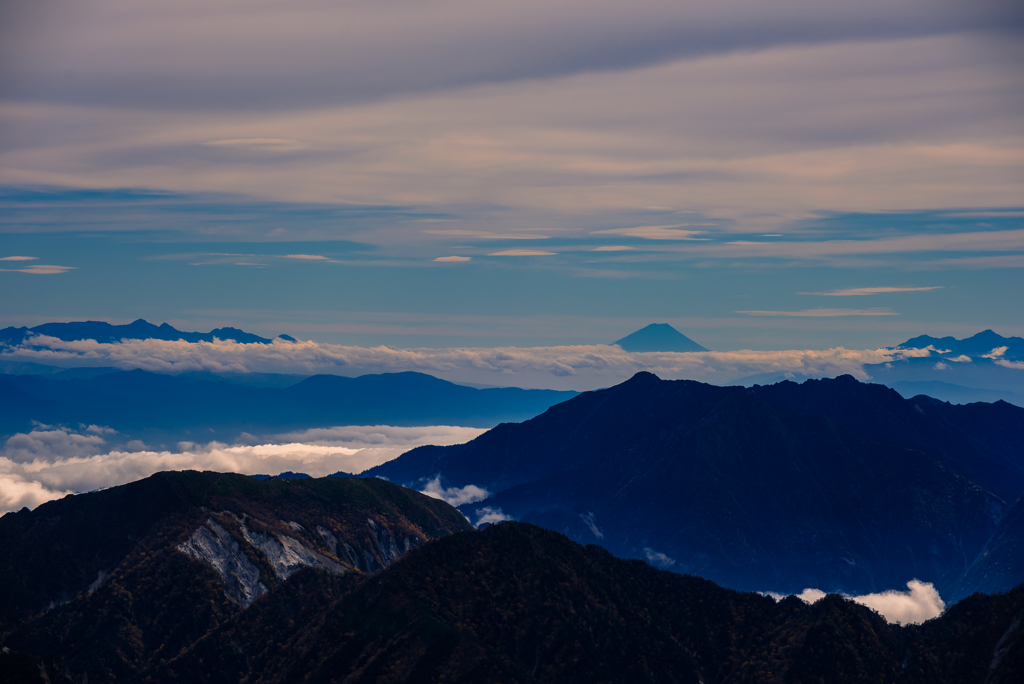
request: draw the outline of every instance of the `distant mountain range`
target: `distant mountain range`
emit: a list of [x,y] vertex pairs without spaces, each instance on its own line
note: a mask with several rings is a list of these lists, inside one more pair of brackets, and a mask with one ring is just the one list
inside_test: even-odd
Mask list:
[[0,680],[7,682],[264,682],[480,682],[588,684],[592,682],[718,683],[731,682],[893,682],[901,684],[1016,683],[1024,669],[1024,587],[995,597],[976,593],[923,625],[893,626],[869,609],[833,594],[810,606],[794,596],[782,600],[725,589],[705,579],[662,571],[638,560],[619,560],[597,546],[581,546],[561,535],[527,524],[503,523],[475,532],[453,508],[417,493],[375,479],[255,480],[235,475],[183,472],[160,474],[132,484],[52,502],[0,518],[0,640]]
[[425,374],[411,372],[350,377],[319,375],[301,379],[286,387],[254,387],[205,374],[161,375],[140,370],[124,371],[109,369],[102,374],[74,373],[51,375],[0,375],[0,435],[31,430],[34,421],[49,424],[95,424],[117,429],[123,438],[174,442],[201,434],[203,440],[234,440],[241,431],[257,434],[341,425],[457,425],[471,427],[491,427],[503,421],[525,420],[572,396],[576,392],[509,388],[477,389],[454,384]]
[[[907,400],[882,385],[863,384],[850,377],[753,387],[720,387],[689,381],[664,381],[644,372],[619,386],[579,395],[522,424],[502,424],[465,445],[418,448],[364,473],[413,487],[439,476],[444,488],[483,487],[490,498],[460,507],[474,521],[496,513],[563,532],[577,541],[600,544],[619,556],[648,558],[674,570],[704,576],[733,588],[794,593],[808,586],[857,594],[899,587],[912,578],[933,582],[946,594],[961,597],[974,590],[1003,591],[1024,581],[1024,564],[1013,565],[1002,577],[971,570],[985,565],[989,540],[1006,534],[1010,508],[1024,491],[1024,410],[1004,402],[955,406],[922,396]],[[1019,558],[1023,548],[1012,541],[1003,556]]]
[[[166,323],[157,326],[141,319],[126,325],[114,325],[104,322],[93,321],[43,324],[32,328],[24,327],[11,327],[0,329],[0,345],[16,346],[35,335],[44,335],[66,341],[93,340],[103,343],[115,343],[124,340],[139,340],[152,339],[194,342],[211,342],[215,339],[230,340],[242,343],[268,344],[273,341],[232,327],[217,328],[208,333],[188,332],[180,331]],[[630,352],[666,351],[685,352],[708,350],[687,337],[668,324],[651,324],[613,343]],[[290,336],[283,334],[277,338],[292,342],[296,340]]]
[[941,338],[936,338],[924,335],[913,338],[897,346],[898,349],[921,349],[931,346],[940,351],[942,357],[955,357],[963,355],[976,359],[991,355],[995,357],[1011,361],[1024,359],[1024,338],[1016,337],[1003,337],[991,330],[985,330],[971,337],[958,340],[950,336]]
[[[1024,408],[1024,368],[1020,367],[1024,358],[1024,339],[1017,337],[1003,337],[989,329],[961,341],[951,337],[937,338],[926,336],[915,337],[892,349],[924,349],[930,346],[935,350],[926,357],[912,358],[877,364],[867,364],[863,368],[872,381],[891,387],[907,398],[921,394],[958,404],[1005,401]],[[787,380],[802,381],[812,377],[774,372],[753,375],[736,380],[735,384],[750,386],[757,384],[768,385]]]
[[988,402],[1002,400],[1024,407],[1024,367],[1024,339],[1017,337],[1003,337],[989,329],[970,337],[960,340],[950,337],[938,338],[919,336],[898,345],[896,349],[923,349],[931,346],[937,351],[925,358],[911,358],[884,364],[871,364],[863,367],[873,380],[894,388],[906,397],[921,393],[953,403]]
[[[126,325],[114,325],[104,322],[93,321],[43,324],[32,328],[22,327],[18,328],[12,327],[0,329],[0,344],[11,346],[19,345],[34,335],[44,335],[66,341],[93,340],[102,343],[115,343],[125,339],[132,340],[159,339],[171,341],[180,340],[191,342],[211,342],[215,339],[230,340],[242,343],[255,343],[268,344],[273,341],[232,327],[217,328],[208,333],[182,332],[165,323],[158,326],[141,319]],[[287,341],[296,341],[288,335],[278,336]]]
[[668,324],[651,324],[613,343],[628,352],[703,352],[709,350],[690,339]]

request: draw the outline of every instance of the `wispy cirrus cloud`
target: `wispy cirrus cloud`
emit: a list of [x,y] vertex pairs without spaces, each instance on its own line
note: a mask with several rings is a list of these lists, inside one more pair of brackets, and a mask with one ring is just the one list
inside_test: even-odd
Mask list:
[[325,256],[321,255],[297,254],[289,254],[285,255],[282,255],[282,258],[297,260],[316,261],[330,261],[331,259]]
[[37,260],[39,257],[25,256],[9,256],[0,258],[0,261],[28,261]]
[[921,234],[853,240],[754,241],[742,240],[691,247],[690,251],[727,256],[795,258],[877,254],[900,254],[938,252],[977,252],[1011,250],[1024,252],[1024,229],[986,230],[937,234]]
[[16,272],[40,275],[44,275],[61,274],[77,268],[68,266],[52,265],[34,264],[24,268],[14,269],[6,269],[0,268],[0,271],[7,272]]
[[467,256],[462,256],[454,255],[452,256],[439,257],[434,259],[435,262],[467,262],[472,260],[472,258]]
[[550,239],[550,236],[538,234],[520,233],[503,233],[484,231],[457,229],[446,229],[442,230],[424,230],[423,233],[431,235],[465,238],[488,240],[545,240]]
[[684,227],[690,224],[682,224],[678,225],[650,226],[642,226],[594,231],[593,235],[619,235],[650,240],[666,240],[670,241],[685,240],[703,240],[707,238],[697,237],[707,231],[699,230],[689,230]]
[[872,287],[850,288],[819,292],[800,292],[797,294],[806,295],[833,296],[864,296],[889,293],[914,292],[930,291],[944,288],[942,286],[932,286],[928,287]]
[[304,149],[306,145],[296,140],[277,138],[234,138],[208,141],[202,144],[212,147],[243,149],[272,152],[287,152]]
[[514,257],[525,256],[550,256],[555,255],[558,253],[548,251],[524,249],[511,249],[490,253],[487,256],[510,256]]
[[822,308],[796,311],[782,311],[760,310],[737,311],[736,313],[753,316],[780,317],[826,318],[856,316],[895,316],[900,314],[884,308],[868,309],[828,309]]

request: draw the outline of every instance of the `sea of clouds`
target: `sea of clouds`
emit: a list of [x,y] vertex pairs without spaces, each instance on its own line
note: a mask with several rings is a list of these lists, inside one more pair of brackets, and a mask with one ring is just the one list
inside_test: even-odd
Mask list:
[[74,428],[40,425],[28,433],[18,433],[7,439],[0,454],[0,513],[37,505],[73,493],[86,492],[136,481],[160,471],[189,469],[272,475],[287,471],[300,472],[319,477],[339,472],[356,473],[390,460],[415,447],[427,444],[446,445],[467,442],[482,433],[483,429],[451,426],[405,427],[381,426],[350,426],[315,429],[272,436],[267,442],[259,444],[237,444],[180,442],[175,450],[153,450],[137,440],[113,447],[117,433],[110,428],[93,425]]
[[204,371],[219,373],[261,372],[303,374],[329,373],[347,375],[409,371],[419,371],[452,381],[537,388],[591,390],[620,382],[643,370],[667,379],[691,379],[720,384],[754,374],[773,373],[813,376],[852,375],[862,380],[870,379],[863,366],[931,355],[932,350],[850,350],[840,347],[824,350],[629,353],[614,345],[592,345],[533,347],[399,349],[381,346],[371,348],[275,339],[272,344],[244,344],[231,341],[198,342],[150,340],[126,340],[116,343],[102,343],[92,340],[64,341],[46,336],[33,336],[25,344],[0,351],[0,360],[15,360],[63,366],[76,365],[111,366],[165,373]]

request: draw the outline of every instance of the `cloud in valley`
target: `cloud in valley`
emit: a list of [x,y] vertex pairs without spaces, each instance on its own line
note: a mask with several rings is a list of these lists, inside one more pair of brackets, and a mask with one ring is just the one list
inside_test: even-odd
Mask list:
[[485,500],[490,494],[486,489],[471,484],[464,487],[443,488],[440,482],[440,475],[427,483],[421,492],[430,497],[443,500],[453,506]]
[[[451,444],[466,441],[482,433],[481,429],[443,426],[414,427],[370,426],[350,426],[311,430],[275,436],[276,443],[237,444],[181,442],[175,450],[154,450],[137,441],[114,447],[108,443],[113,431],[101,426],[82,426],[78,428],[40,426],[30,432],[11,435],[0,452],[0,514],[26,506],[30,508],[72,492],[85,492],[135,481],[160,471],[188,469],[274,475],[284,471],[304,472],[316,478],[341,471],[356,473],[394,458],[414,447],[426,444]],[[483,489],[465,487],[464,500],[478,500],[487,496]]]
[[477,527],[487,524],[494,524],[508,520],[514,520],[511,516],[504,514],[501,508],[495,507],[484,507],[474,510],[477,519],[474,525]]
[[907,583],[908,591],[903,592],[893,590],[880,593],[852,597],[852,600],[875,610],[881,614],[890,622],[897,622],[903,624],[916,624],[941,615],[945,608],[945,604],[933,584],[919,581],[915,579]]
[[[890,623],[909,624],[918,624],[941,615],[946,606],[932,583],[927,583],[914,579],[907,583],[907,591],[894,590],[858,596],[844,595],[848,599],[877,611]],[[826,593],[816,588],[808,588],[796,596],[808,603],[813,603],[825,597]],[[766,594],[778,600],[785,596],[771,592]]]

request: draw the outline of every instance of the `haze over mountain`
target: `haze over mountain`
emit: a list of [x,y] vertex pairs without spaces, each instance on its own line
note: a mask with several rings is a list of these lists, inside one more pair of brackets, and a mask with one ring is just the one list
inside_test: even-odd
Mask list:
[[[891,387],[907,398],[921,394],[958,404],[1003,400],[1024,408],[1024,339],[1017,337],[1004,337],[990,330],[985,331],[961,340],[952,337],[936,338],[926,335],[915,337],[895,346],[895,350],[931,350],[927,355],[888,359],[882,363],[866,363],[861,368],[873,381]],[[786,380],[800,381],[819,376],[796,373],[766,372],[737,379],[734,383],[749,386],[756,384],[772,384]]]
[[1024,590],[997,596],[974,595],[924,624],[899,627],[862,605],[833,594],[809,604],[793,596],[782,600],[723,588],[708,580],[659,570],[642,561],[617,559],[598,546],[581,546],[559,534],[530,525],[506,522],[477,532],[444,503],[376,479],[258,480],[227,474],[178,471],[105,491],[71,497],[0,517],[0,634],[4,675],[17,681],[238,682],[352,681],[357,682],[595,682],[864,681],[866,677],[905,684],[1014,681],[1024,662],[1024,633],[1019,628]]
[[[932,582],[954,598],[987,586],[985,577],[975,576],[969,587],[960,579],[983,554],[1011,506],[1024,491],[1024,410],[1006,403],[955,406],[922,396],[907,400],[884,386],[861,383],[850,377],[753,387],[718,387],[690,381],[664,381],[645,372],[618,386],[583,394],[521,424],[502,424],[463,446],[421,447],[365,473],[417,488],[437,477],[440,488],[454,494],[471,485],[487,491],[489,497],[459,507],[475,521],[510,517],[564,532],[577,541],[601,544],[620,557],[645,557],[664,567],[704,576],[730,587],[795,593],[808,586],[857,594],[899,587],[912,578]],[[1010,572],[1017,583],[1024,581],[1024,566]]]
[[[141,319],[125,325],[114,325],[105,322],[95,321],[60,323],[47,323],[30,328],[26,327],[11,327],[0,329],[0,343],[12,346],[20,344],[34,335],[50,336],[64,341],[93,340],[103,343],[117,342],[125,339],[136,340],[152,339],[165,340],[182,340],[190,342],[211,342],[215,339],[230,340],[242,343],[253,343],[268,344],[273,341],[232,327],[217,328],[208,333],[184,332],[178,330],[166,323],[157,326]],[[295,341],[289,335],[279,335],[286,341]]]
[[668,324],[653,323],[613,343],[628,352],[703,352],[708,350],[687,337]]
[[951,336],[940,338],[923,335],[913,338],[899,345],[898,348],[911,349],[932,346],[945,357],[954,357],[965,355],[973,359],[984,358],[1003,359],[1009,361],[1024,360],[1024,338],[1016,337],[1004,337],[991,330],[985,330],[970,337],[959,340]]
[[362,376],[354,378],[332,375],[319,375],[295,380],[287,387],[255,387],[201,374],[165,375],[138,370],[126,371],[108,369],[100,375],[64,379],[64,373],[49,376],[29,375],[0,375],[0,434],[31,431],[34,422],[52,425],[83,423],[109,427],[120,432],[123,439],[150,439],[174,442],[181,439],[234,440],[242,430],[254,434],[343,425],[387,425],[402,426],[451,425],[490,427],[503,421],[528,419],[554,404],[575,396],[576,392],[509,388],[475,389],[414,372]]
[[[200,342],[146,336],[170,326],[139,325],[141,339],[119,338],[110,330],[133,327],[101,325],[104,329],[92,331],[99,340],[27,335],[28,328],[9,328],[10,339],[0,339],[0,371],[10,374],[31,374],[87,378],[118,369],[137,369],[267,387],[285,387],[313,374],[342,374],[348,376],[409,371],[422,372],[466,385],[531,387],[541,389],[593,389],[618,384],[639,371],[655,372],[659,377],[696,379],[717,384],[771,384],[786,379],[829,377],[847,374],[884,383],[909,396],[924,393],[958,403],[1002,400],[1024,405],[1024,376],[1015,350],[1020,338],[1004,338],[990,331],[971,338],[970,355],[931,345],[937,338],[920,337],[890,348],[848,349],[842,346],[820,349],[707,351],[666,324],[654,324],[619,341],[633,352],[615,343],[556,347],[430,348],[404,349],[382,346],[370,348],[319,343],[311,340],[290,344],[288,336],[278,336],[277,343],[240,331],[223,336],[249,342],[215,336],[223,327],[209,334],[168,332],[165,337],[191,336]],[[94,324],[47,324],[65,337],[80,337]]]

